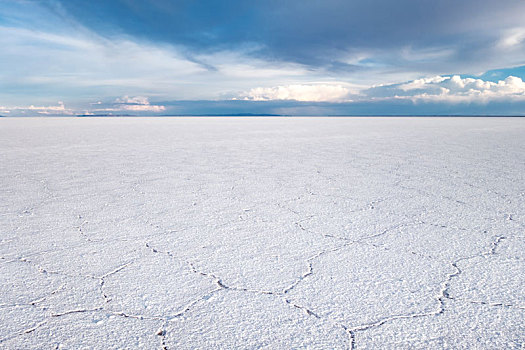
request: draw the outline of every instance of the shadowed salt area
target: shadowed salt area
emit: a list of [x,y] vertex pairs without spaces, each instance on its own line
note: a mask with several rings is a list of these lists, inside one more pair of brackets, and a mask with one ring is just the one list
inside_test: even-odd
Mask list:
[[525,347],[525,118],[60,118],[54,119],[2,118],[0,127],[0,349],[86,348],[207,349],[213,348],[264,349],[444,349],[517,349]]

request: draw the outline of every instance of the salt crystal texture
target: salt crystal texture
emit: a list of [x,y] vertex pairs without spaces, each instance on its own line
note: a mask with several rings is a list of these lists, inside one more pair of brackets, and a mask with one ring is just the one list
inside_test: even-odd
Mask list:
[[0,131],[0,347],[8,349],[77,348],[112,349],[122,348],[201,349],[212,348],[265,349],[359,349],[524,348],[525,336],[525,118],[311,118],[2,118]]

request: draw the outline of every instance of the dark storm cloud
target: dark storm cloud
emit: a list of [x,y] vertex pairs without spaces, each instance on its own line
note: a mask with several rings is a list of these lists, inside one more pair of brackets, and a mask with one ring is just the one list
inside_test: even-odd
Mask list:
[[137,0],[93,1],[68,0],[61,2],[62,7],[85,25],[107,33],[121,33],[185,46],[193,50],[204,51],[232,48],[245,44],[256,44],[260,47],[255,53],[271,59],[298,62],[303,64],[332,66],[337,64],[342,57],[354,51],[369,50],[387,51],[408,46],[422,49],[437,46],[455,47],[463,53],[451,58],[457,60],[470,54],[476,60],[476,54],[489,43],[495,43],[501,30],[521,25],[525,2],[516,0],[483,1],[423,0],[365,0],[353,1],[337,0],[247,1]]

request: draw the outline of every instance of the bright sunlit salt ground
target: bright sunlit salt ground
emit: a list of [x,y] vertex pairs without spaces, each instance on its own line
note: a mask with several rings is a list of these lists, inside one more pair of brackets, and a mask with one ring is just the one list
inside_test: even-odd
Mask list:
[[525,118],[38,118],[2,118],[0,128],[0,349],[86,348],[207,349],[215,348],[264,349],[405,349],[520,349],[525,344]]

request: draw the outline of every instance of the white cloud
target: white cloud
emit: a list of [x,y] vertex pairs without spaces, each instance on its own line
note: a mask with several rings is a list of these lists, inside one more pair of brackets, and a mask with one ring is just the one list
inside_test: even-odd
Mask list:
[[398,99],[408,99],[414,101],[461,103],[470,103],[472,102],[485,103],[493,101],[525,101],[525,82],[519,77],[511,76],[497,82],[485,81],[481,79],[465,78],[456,75],[451,77],[444,77],[438,76],[426,79],[419,79],[399,86],[393,89],[393,98]]
[[246,100],[260,101],[279,100],[311,101],[312,102],[341,102],[348,101],[352,91],[348,88],[342,85],[330,84],[299,84],[295,85],[291,85],[265,88],[262,87],[254,88],[242,94],[240,96]]
[[407,46],[402,49],[400,53],[400,57],[410,62],[434,62],[442,60],[446,60],[456,53],[456,50],[450,47],[444,46],[433,47],[427,48],[415,48],[411,46]]
[[154,105],[150,104],[149,98],[144,96],[140,96],[130,97],[126,95],[122,97],[115,100],[115,104],[114,108],[106,109],[106,111],[122,111],[145,112],[161,112],[166,110],[165,106],[159,105]]
[[310,102],[372,102],[394,100],[409,100],[416,102],[467,103],[486,103],[494,101],[525,101],[525,83],[520,77],[510,76],[503,80],[495,82],[472,78],[462,78],[458,75],[452,76],[437,76],[418,79],[401,84],[381,85],[364,90],[359,90],[354,87],[350,88],[342,84],[317,84],[289,85],[266,88],[262,87],[254,88],[240,95],[240,99],[256,101],[287,100]]
[[131,97],[127,96],[115,99],[114,103],[108,105],[108,107],[103,107],[103,103],[99,101],[90,104],[102,107],[103,108],[97,108],[85,110],[77,110],[66,107],[64,103],[60,100],[57,105],[43,106],[37,106],[33,105],[25,106],[0,106],[0,113],[18,115],[70,115],[81,114],[88,115],[104,113],[105,114],[116,114],[130,112],[146,112],[157,113],[165,111],[166,107],[162,105],[151,104],[148,97],[140,96]]
[[513,48],[518,46],[523,42],[525,41],[525,28],[521,27],[519,27],[505,32],[497,45],[501,48]]
[[255,78],[260,79],[277,78],[281,79],[286,78],[300,77],[311,73],[311,70],[300,64],[288,62],[276,61],[268,61],[261,59],[255,58],[251,56],[259,47],[255,46],[247,49],[241,49],[237,51],[220,51],[212,53],[197,55],[193,57],[199,62],[212,69],[211,73],[215,72],[228,79],[242,80]]
[[130,97],[126,95],[126,96],[121,97],[116,99],[115,102],[121,104],[128,104],[145,105],[149,105],[149,99],[148,97],[140,96]]
[[165,106],[159,105],[122,105],[124,106],[120,106],[120,109],[127,111],[142,112],[161,112],[166,110]]
[[450,77],[434,76],[436,77],[417,79],[405,84],[400,85],[399,88],[404,91],[414,90],[417,89],[421,89],[432,84],[440,83],[446,80],[450,79]]
[[0,111],[3,113],[8,113],[15,112],[24,114],[28,113],[29,114],[33,114],[35,113],[43,115],[73,115],[73,110],[69,108],[66,108],[63,102],[60,100],[56,106],[36,106],[32,105],[26,106],[0,106]]
[[42,91],[44,86],[46,91],[52,91],[54,95],[66,99],[70,96],[76,98],[80,95],[93,96],[93,92],[102,97],[115,93],[120,94],[126,91],[131,91],[138,95],[146,92],[158,95],[172,96],[176,95],[186,99],[192,97],[184,92],[183,84],[193,76],[206,72],[205,68],[187,58],[181,49],[170,45],[148,43],[125,37],[105,38],[90,32],[72,31],[57,34],[47,32],[0,26],[0,59],[6,66],[14,68],[2,72],[2,83],[11,86],[22,86],[25,90]]
[[[37,93],[45,88],[49,93],[77,104],[92,105],[93,98],[103,99],[116,94],[132,93],[141,96],[147,94],[164,99],[191,100],[232,98],[239,91],[250,89],[256,79],[260,85],[273,86],[284,84],[301,84],[324,77],[323,69],[315,70],[296,63],[259,59],[252,56],[254,48],[221,51],[203,54],[193,54],[183,47],[167,44],[140,41],[132,37],[103,37],[86,29],[73,28],[56,32],[31,30],[23,28],[0,26],[0,47],[4,48],[0,53],[0,60],[15,68],[1,73],[2,84],[22,87]],[[3,96],[0,92],[0,99],[13,101],[12,96]],[[27,100],[29,96],[22,96],[20,104]],[[90,96],[85,101],[80,96]]]

